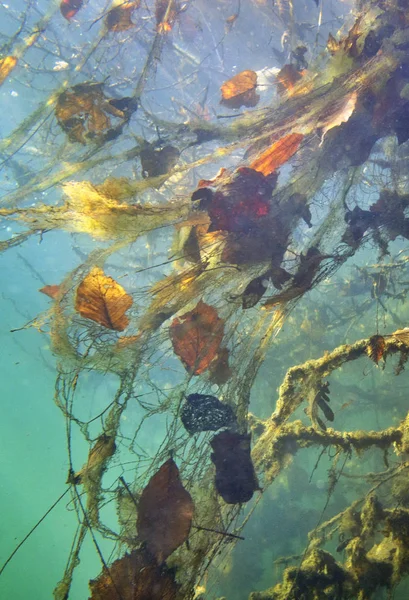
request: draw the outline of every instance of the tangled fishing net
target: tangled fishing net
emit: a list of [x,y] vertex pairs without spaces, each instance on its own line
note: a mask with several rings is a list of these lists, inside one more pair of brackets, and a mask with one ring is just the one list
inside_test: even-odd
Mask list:
[[[21,120],[0,141],[4,179],[0,213],[7,225],[0,243],[4,256],[21,251],[35,238],[45,246],[51,234],[71,247],[76,263],[57,281],[44,281],[40,267],[24,257],[25,266],[43,283],[39,291],[49,297],[49,308],[12,331],[14,337],[29,329],[47,338],[56,361],[55,402],[64,420],[68,472],[63,497],[78,521],[71,545],[66,548],[66,567],[54,589],[54,600],[70,599],[85,548],[99,557],[99,570],[86,573],[91,600],[215,598],[230,590],[232,599],[250,595],[250,599],[301,600],[404,597],[409,566],[409,422],[404,379],[409,350],[409,317],[406,301],[409,279],[409,192],[407,171],[409,130],[409,7],[406,0],[366,1],[354,6],[262,1],[115,1],[106,3],[66,0],[2,8],[14,33],[1,39],[0,81],[4,95],[15,82],[37,90]],[[284,538],[268,532],[269,518],[292,485],[292,477],[302,479],[304,502],[286,512],[298,543],[285,547]],[[250,555],[246,531],[258,539],[248,593],[240,597],[240,546]],[[247,36],[250,22],[272,41],[268,66],[256,35]],[[377,409],[379,428],[365,428],[365,416]],[[320,488],[313,479],[324,463],[329,477]],[[231,52],[239,67],[226,73],[224,54]],[[260,573],[262,551],[267,553],[277,549]],[[297,474],[293,470],[304,453],[309,458]],[[18,546],[1,567],[2,573],[22,545]],[[303,479],[309,463],[311,479]]]

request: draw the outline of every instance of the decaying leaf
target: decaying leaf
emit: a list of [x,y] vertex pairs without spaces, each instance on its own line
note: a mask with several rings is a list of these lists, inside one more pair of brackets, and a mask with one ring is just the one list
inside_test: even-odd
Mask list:
[[251,434],[241,434],[229,431],[223,431],[213,437],[210,443],[213,450],[211,455],[211,459],[216,468],[216,474],[215,483],[217,491],[226,503],[230,504],[234,504],[246,502],[252,498],[253,494],[259,487],[250,454],[251,450],[250,441],[251,443]]
[[84,279],[77,288],[75,304],[75,310],[83,317],[92,320],[109,329],[117,331],[122,331],[129,325],[129,320],[125,313],[132,305],[133,301],[131,296],[127,294],[120,284],[110,277],[106,276],[101,269],[95,267],[91,271]]
[[295,84],[302,78],[302,73],[292,64],[285,64],[282,68],[276,75],[277,83],[277,90],[280,95],[282,95],[286,92],[291,96],[293,92]]
[[248,309],[254,307],[259,301],[262,297],[266,291],[267,287],[265,283],[266,275],[256,277],[256,278],[249,282],[244,291],[242,295],[242,309]]
[[[383,356],[385,349],[385,338],[380,335],[373,335],[369,340],[367,348],[367,354],[377,365]],[[408,338],[409,340],[409,335]]]
[[361,34],[361,18],[358,18],[348,33],[347,37],[340,39],[338,42],[335,37],[330,33],[328,39],[327,44],[327,48],[330,54],[334,55],[339,52],[342,52],[347,55],[352,57],[356,57],[358,53],[357,48],[357,41]]
[[229,365],[229,352],[228,348],[220,348],[214,360],[210,363],[209,370],[209,380],[213,383],[218,385],[222,385],[228,381],[232,375],[232,371]]
[[137,527],[139,538],[145,543],[148,550],[160,564],[188,539],[194,512],[194,506],[191,496],[180,481],[179,469],[172,458],[169,458],[152,477],[140,496],[138,507]]
[[127,30],[135,26],[131,19],[132,14],[135,9],[139,7],[140,0],[129,1],[125,2],[119,0],[119,3],[108,11],[105,22],[108,31],[118,32]]
[[291,158],[297,151],[304,137],[301,133],[291,133],[280,139],[274,143],[268,148],[250,164],[250,167],[266,176],[270,175],[272,173]]
[[60,285],[47,285],[37,290],[40,292],[48,296],[53,299],[57,298],[60,292]]
[[183,405],[180,414],[182,422],[186,430],[191,434],[206,431],[216,431],[221,428],[233,425],[236,421],[236,417],[232,409],[229,405],[222,403],[216,396],[194,393],[187,396],[186,401]]
[[98,578],[89,582],[91,593],[90,600],[176,600],[180,586],[175,582],[174,572],[163,565],[159,566],[152,561],[143,550],[139,549],[128,554],[117,560],[100,574]]
[[145,147],[140,151],[140,157],[143,177],[156,177],[168,173],[177,163],[181,154],[178,149],[172,146],[165,146],[161,148],[156,148],[151,144],[146,143]]
[[60,7],[61,14],[68,20],[72,19],[83,6],[83,0],[61,0]]
[[174,319],[170,327],[170,336],[174,350],[183,363],[188,372],[197,375],[205,371],[216,356],[219,350],[224,334],[224,324],[223,320],[219,318],[215,309],[201,300],[194,309]]
[[[83,83],[74,86],[61,93],[58,98],[55,109],[55,115],[60,126],[67,134],[70,141],[85,144],[93,140],[98,140],[102,141],[115,139],[121,132],[123,127],[137,107],[136,101],[132,98],[111,99],[105,96],[102,83]],[[116,126],[111,126],[111,117],[117,118]]]
[[222,104],[230,108],[240,108],[241,106],[252,107],[256,106],[260,98],[256,93],[257,79],[257,72],[250,70],[244,70],[222,84],[221,88],[222,97],[221,104]]
[[2,84],[11,72],[16,66],[18,62],[17,58],[13,56],[8,56],[0,60],[0,85]]

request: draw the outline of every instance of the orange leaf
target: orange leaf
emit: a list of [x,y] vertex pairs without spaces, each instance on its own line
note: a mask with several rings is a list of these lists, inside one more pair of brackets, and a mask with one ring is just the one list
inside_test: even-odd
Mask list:
[[258,102],[260,97],[255,92],[257,84],[257,72],[250,70],[244,70],[222,84],[221,88],[222,97],[221,104],[222,104],[231,108],[240,108],[241,106],[254,107]]
[[295,84],[302,78],[302,72],[298,71],[294,65],[290,64],[285,64],[282,68],[276,75],[277,81],[277,90],[280,95],[284,94],[286,92],[291,96],[294,89]]
[[171,457],[160,468],[152,477],[140,496],[138,507],[137,529],[140,539],[145,542],[148,550],[160,564],[181,545],[187,540],[190,531],[194,510],[194,505],[190,494],[183,486],[180,480],[179,469]]
[[262,173],[263,175],[268,176],[293,156],[298,149],[304,136],[298,133],[293,133],[285,136],[273,144],[251,163],[250,168]]
[[224,324],[223,320],[219,318],[215,309],[201,300],[193,310],[186,313],[179,318],[175,318],[170,327],[170,336],[175,353],[179,356],[188,372],[197,375],[206,370],[211,362],[217,355],[223,338],[224,330]]
[[0,85],[3,83],[8,76],[18,63],[18,59],[16,57],[12,56],[8,56],[0,60]]
[[385,340],[383,336],[379,335],[373,335],[369,340],[367,351],[368,356],[377,364],[382,357],[384,353],[385,349]]
[[109,569],[105,568],[98,578],[89,582],[91,593],[91,600],[163,600],[176,600],[180,586],[174,581],[174,571],[163,566],[159,566],[149,559],[142,549],[132,551],[132,552],[113,562]]
[[60,292],[60,285],[47,285],[42,288],[38,290],[40,292],[48,296],[53,299],[57,298]]
[[90,319],[111,330],[122,331],[128,326],[129,320],[124,313],[132,306],[133,300],[117,282],[110,277],[105,276],[102,270],[98,268],[94,268],[84,279],[78,287],[76,295],[75,306],[76,311],[84,318]]
[[140,0],[124,2],[108,11],[105,22],[108,31],[118,32],[127,30],[135,26],[131,19],[132,13],[135,9],[139,7]]

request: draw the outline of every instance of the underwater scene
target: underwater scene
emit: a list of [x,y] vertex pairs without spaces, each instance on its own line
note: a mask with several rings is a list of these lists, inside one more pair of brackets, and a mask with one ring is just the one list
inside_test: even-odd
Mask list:
[[1,261],[0,359],[2,416],[0,420],[0,599],[26,600],[409,600],[409,0],[11,0],[0,3],[0,239]]

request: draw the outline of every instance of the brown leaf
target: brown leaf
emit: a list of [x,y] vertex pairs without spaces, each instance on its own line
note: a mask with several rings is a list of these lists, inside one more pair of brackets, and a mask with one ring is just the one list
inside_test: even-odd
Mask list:
[[206,370],[217,354],[224,335],[224,324],[223,320],[219,318],[215,309],[211,306],[200,300],[196,307],[178,318],[174,319],[170,327],[170,336],[174,350],[183,363],[188,372],[197,375]]
[[84,318],[90,319],[111,330],[122,331],[128,326],[129,320],[125,313],[132,305],[133,300],[115,280],[105,275],[102,270],[96,267],[84,279],[77,288],[75,304],[76,311]]
[[222,84],[221,88],[222,97],[221,104],[222,104],[230,108],[240,108],[241,106],[252,107],[256,106],[260,97],[255,92],[257,84],[257,72],[250,70],[244,70]]
[[53,299],[57,298],[60,292],[60,285],[47,285],[42,288],[38,290],[40,292],[48,296]]
[[68,20],[72,19],[76,14],[83,6],[83,0],[61,0],[60,7],[61,14]]
[[0,60],[0,85],[3,83],[8,76],[18,63],[18,59],[16,57],[12,56],[8,56]]
[[280,139],[274,143],[251,163],[249,167],[267,176],[272,173],[291,158],[297,151],[304,137],[302,134],[296,133],[291,133]]
[[131,19],[132,14],[135,9],[139,7],[140,0],[123,2],[109,10],[106,17],[105,22],[108,31],[118,32],[127,30],[135,26]]
[[91,593],[91,600],[176,600],[180,586],[175,582],[173,571],[163,566],[159,566],[153,561],[141,550],[135,550],[114,562],[108,569],[104,569],[98,578],[89,582]]
[[383,356],[385,349],[385,340],[383,336],[379,335],[373,335],[369,340],[367,348],[367,353],[370,358],[377,364]]
[[296,69],[296,67],[292,64],[285,64],[282,68],[276,75],[277,83],[277,90],[280,95],[282,95],[286,92],[291,96],[293,92],[295,84],[302,78],[302,73]]
[[177,163],[181,154],[178,149],[169,145],[162,148],[156,148],[150,144],[146,144],[146,146],[141,150],[140,155],[142,170],[142,175],[145,177],[156,177],[168,173]]
[[216,384],[221,385],[227,382],[230,378],[232,374],[232,371],[229,365],[228,358],[229,360],[229,352],[228,348],[221,348],[218,353],[214,360],[210,363],[209,370],[209,378],[211,382]]
[[137,526],[139,538],[146,543],[147,548],[160,564],[187,540],[190,531],[194,510],[194,505],[190,494],[183,486],[180,480],[179,469],[171,457],[160,468],[152,477],[142,493],[138,505],[138,511]]
[[[124,123],[126,123],[137,108],[137,101],[132,98],[107,98],[103,91],[103,83],[87,83],[78,84],[66,90],[59,95],[55,109],[55,115],[60,126],[67,134],[70,141],[84,144],[97,138],[103,141],[107,139],[114,139],[121,133]],[[116,119],[116,124],[111,127],[111,116]]]

